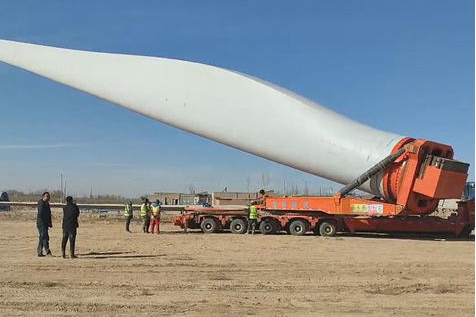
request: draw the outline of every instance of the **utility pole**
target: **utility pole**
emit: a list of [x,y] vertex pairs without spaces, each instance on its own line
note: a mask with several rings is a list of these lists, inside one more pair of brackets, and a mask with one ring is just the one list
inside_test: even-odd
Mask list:
[[60,203],[63,203],[63,175],[64,174],[60,173],[60,192],[61,192],[60,196],[59,200],[60,198]]

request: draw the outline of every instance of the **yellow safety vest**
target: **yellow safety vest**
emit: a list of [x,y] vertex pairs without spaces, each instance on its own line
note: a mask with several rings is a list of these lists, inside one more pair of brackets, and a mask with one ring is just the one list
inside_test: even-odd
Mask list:
[[153,216],[157,218],[160,214],[160,206],[152,206],[152,210]]
[[128,204],[126,204],[125,207],[124,212],[124,216],[127,217],[132,216],[132,206]]
[[258,218],[257,210],[256,206],[252,205],[251,207],[250,205],[250,210],[249,219],[254,220]]
[[145,203],[144,202],[141,206],[140,216],[144,218],[145,217],[147,217],[149,209],[147,204]]

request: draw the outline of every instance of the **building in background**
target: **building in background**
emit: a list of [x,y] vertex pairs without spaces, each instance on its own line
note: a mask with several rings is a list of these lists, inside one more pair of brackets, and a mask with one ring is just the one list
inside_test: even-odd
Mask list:
[[205,192],[199,193],[180,193],[162,192],[158,192],[149,195],[149,200],[152,201],[160,200],[164,205],[200,205],[206,203],[210,203],[211,199],[209,194]]
[[[257,192],[251,192],[253,193],[245,192],[235,192],[223,191],[221,192],[213,192],[211,195],[211,201],[213,206],[236,205],[249,205],[251,201],[258,199],[261,195]],[[274,191],[267,191],[266,193],[270,196],[274,196]]]
[[[148,198],[152,201],[160,200],[164,205],[197,205],[210,204],[214,206],[239,205],[249,205],[254,200],[260,198],[260,194],[257,192],[237,192],[222,191],[218,192],[214,192],[210,194],[206,192],[196,193],[184,193],[162,192],[151,193]],[[270,196],[275,196],[274,190],[265,192]]]
[[148,198],[149,198],[150,201],[154,201],[159,200],[165,205],[179,205],[180,197],[180,193],[162,192],[155,192],[157,193],[150,194]]

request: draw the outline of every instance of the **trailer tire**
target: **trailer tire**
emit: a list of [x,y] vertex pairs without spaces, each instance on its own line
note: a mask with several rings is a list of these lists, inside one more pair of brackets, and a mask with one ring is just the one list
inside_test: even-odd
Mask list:
[[469,226],[465,226],[458,236],[459,238],[468,239],[469,239],[472,231],[472,228]]
[[316,225],[312,230],[315,235],[319,236],[320,234],[319,229],[319,225]]
[[203,232],[206,233],[214,233],[218,231],[218,224],[216,220],[212,218],[206,218],[201,222],[200,226]]
[[235,218],[230,224],[230,231],[235,234],[242,234],[246,233],[247,229],[247,222],[243,219],[239,218]]
[[292,221],[290,225],[289,226],[289,233],[292,235],[300,236],[305,234],[308,230],[309,232],[309,224],[307,221],[299,219]]
[[272,220],[268,219],[266,219],[260,222],[259,229],[262,235],[271,234],[273,234],[277,232],[278,230],[278,226],[276,222]]
[[336,227],[335,223],[330,221],[323,221],[319,226],[319,234],[322,236],[326,237],[330,237],[335,236],[337,230]]

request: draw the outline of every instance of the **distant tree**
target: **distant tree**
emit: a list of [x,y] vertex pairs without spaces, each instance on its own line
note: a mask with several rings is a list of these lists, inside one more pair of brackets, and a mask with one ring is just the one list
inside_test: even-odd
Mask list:
[[[26,193],[18,190],[7,190],[8,196],[9,194],[10,201],[14,201],[25,202],[25,201],[34,202],[39,200],[43,192],[47,191],[50,193],[52,202],[59,202],[62,194],[60,190],[56,190],[40,189],[42,190],[37,190]],[[98,195],[92,198],[88,196],[83,196],[83,197],[72,195],[78,203],[125,203],[129,201],[133,201],[133,203],[140,203],[141,201],[140,197],[125,198],[119,195],[113,195],[109,194],[103,195]]]
[[299,189],[297,185],[295,185],[293,189],[293,190],[292,194],[295,195],[299,195]]
[[267,172],[263,172],[261,176],[262,184],[263,185],[263,189],[267,189],[267,188],[270,183],[271,178],[270,177],[268,173]]

